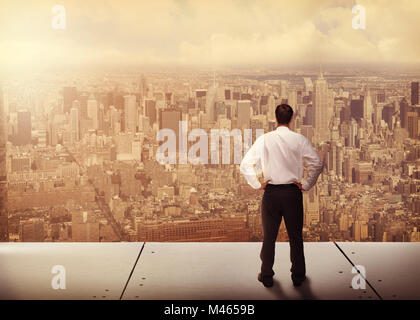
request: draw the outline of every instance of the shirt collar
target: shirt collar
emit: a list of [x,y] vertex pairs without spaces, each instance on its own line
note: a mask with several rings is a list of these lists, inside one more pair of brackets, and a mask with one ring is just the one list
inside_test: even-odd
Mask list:
[[284,130],[291,130],[286,126],[278,126],[276,129],[277,131]]

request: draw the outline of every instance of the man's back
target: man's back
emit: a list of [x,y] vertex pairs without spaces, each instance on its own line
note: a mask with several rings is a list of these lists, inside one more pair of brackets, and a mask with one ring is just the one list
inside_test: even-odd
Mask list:
[[262,166],[265,181],[270,181],[270,184],[288,184],[301,181],[303,174],[303,160],[309,164],[310,168],[306,182],[303,187],[305,190],[309,190],[315,182],[322,169],[322,163],[308,139],[302,135],[291,130],[286,126],[280,126],[275,130],[259,137],[245,156],[241,164],[241,170],[250,185],[257,190],[260,186],[255,177],[255,172],[253,168],[259,161]]

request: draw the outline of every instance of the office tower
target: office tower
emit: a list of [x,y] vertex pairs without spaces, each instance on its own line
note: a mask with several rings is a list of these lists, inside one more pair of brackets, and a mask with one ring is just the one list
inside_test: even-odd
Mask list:
[[89,95],[86,93],[82,93],[79,97],[77,101],[80,103],[79,115],[82,120],[82,118],[84,119],[88,118],[87,113],[87,102],[89,99]]
[[206,107],[205,112],[209,120],[212,122],[214,121],[214,117],[215,111],[214,113],[216,99],[217,93],[217,88],[214,86],[213,86],[209,88],[206,98]]
[[9,241],[8,232],[8,224],[7,197],[8,193],[7,186],[6,155],[6,143],[7,141],[5,128],[6,122],[4,109],[3,92],[0,84],[0,242]]
[[238,113],[237,120],[237,126],[240,130],[244,128],[248,129],[250,125],[251,109],[251,101],[249,100],[241,100],[237,102],[237,115]]
[[106,105],[106,110],[107,110],[112,106],[114,106],[114,92],[110,91],[112,92],[108,92],[106,98],[106,102],[105,107]]
[[74,100],[77,100],[77,89],[74,87],[64,87],[63,90],[63,112],[69,112],[70,109]]
[[419,103],[419,82],[412,82],[411,85],[411,105],[418,105]]
[[92,120],[92,129],[98,130],[98,103],[96,99],[95,99],[92,94],[87,101],[87,117]]
[[225,89],[224,92],[225,96],[225,100],[230,100],[231,98],[231,90],[229,89]]
[[155,100],[147,99],[145,101],[145,117],[146,115],[149,119],[150,124],[151,126],[155,123],[157,122],[157,115],[156,102]]
[[361,120],[363,118],[364,114],[364,101],[361,99],[352,99],[350,103],[350,114],[351,118],[353,118],[357,121]]
[[197,89],[195,92],[195,108],[199,110],[200,111],[205,111],[206,106],[206,102],[207,90],[203,89]]
[[395,111],[393,103],[388,105],[384,106],[382,110],[382,119],[387,123],[390,130],[392,129],[392,117]]
[[112,134],[113,135],[118,134],[120,129],[119,123],[121,118],[119,112],[115,107],[111,106],[109,110],[110,127]]
[[289,89],[288,93],[287,94],[288,105],[290,105],[293,109],[296,114],[297,110],[297,93],[295,89]]
[[406,128],[407,124],[407,114],[409,110],[409,106],[408,102],[405,97],[400,101],[400,122],[401,128]]
[[366,87],[365,89],[365,93],[363,103],[363,118],[367,120],[369,122],[367,123],[372,123],[373,106],[372,104],[370,92],[370,89]]
[[307,77],[302,78],[304,79],[304,90],[306,95],[310,94],[309,93],[309,92],[313,92],[313,84],[311,78]]
[[279,94],[281,98],[287,99],[288,95],[288,81],[284,80],[280,80],[280,90]]
[[218,117],[221,116],[226,117],[227,113],[226,106],[224,102],[222,101],[218,102],[215,103],[215,104],[214,121],[217,121]]
[[147,97],[148,90],[147,86],[147,82],[145,76],[142,74],[140,77],[138,84],[138,90],[143,99],[145,99],[145,97]]
[[310,226],[311,224],[315,224],[319,222],[319,198],[317,185],[312,188],[307,193],[306,191],[303,195],[304,215],[304,225],[306,226]]
[[329,100],[328,86],[326,81],[323,76],[322,72],[320,72],[318,79],[315,81],[313,91],[313,110],[312,108],[313,115],[313,125],[315,132],[315,141],[319,143],[323,141],[329,140],[329,129],[328,125],[329,115]]
[[137,116],[136,97],[133,95],[127,95],[125,96],[124,97],[124,132],[133,134],[136,133],[137,129],[137,121],[138,117]]
[[31,114],[29,111],[25,110],[19,110],[17,116],[17,134],[16,145],[26,145],[31,143],[31,133],[32,129],[31,120]]
[[159,129],[171,129],[176,134],[177,142],[178,144],[179,140],[179,123],[182,119],[182,116],[180,111],[178,110],[170,109],[168,110],[160,110]]
[[75,107],[72,107],[70,110],[70,139],[71,143],[75,143],[75,142],[79,141],[80,134],[79,129],[79,109]]
[[419,117],[418,113],[414,111],[411,111],[407,113],[407,129],[409,134],[409,138],[414,138],[412,139],[418,138],[419,132]]
[[262,95],[259,100],[259,104],[258,113],[261,114],[267,114],[268,108],[268,100],[269,96],[267,95]]
[[312,105],[308,105],[306,108],[305,114],[303,120],[303,125],[308,125],[312,126],[313,122],[313,109]]

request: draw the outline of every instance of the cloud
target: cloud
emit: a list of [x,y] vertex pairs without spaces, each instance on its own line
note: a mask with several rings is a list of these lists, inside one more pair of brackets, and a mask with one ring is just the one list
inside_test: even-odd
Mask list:
[[417,21],[420,14],[420,2],[407,0],[388,2],[373,0],[360,3],[366,7],[366,30],[353,30],[351,23],[353,16],[351,9],[356,1],[312,0],[285,1],[281,0],[247,0],[204,1],[198,0],[122,1],[74,1],[68,0],[62,1],[67,13],[67,30],[55,30],[51,29],[52,7],[57,1],[47,0],[24,1],[20,0],[3,0],[0,5],[0,67],[30,68],[36,65],[56,66],[123,65],[195,65],[316,64],[320,62],[340,64],[399,63],[420,64],[420,43],[417,39]]

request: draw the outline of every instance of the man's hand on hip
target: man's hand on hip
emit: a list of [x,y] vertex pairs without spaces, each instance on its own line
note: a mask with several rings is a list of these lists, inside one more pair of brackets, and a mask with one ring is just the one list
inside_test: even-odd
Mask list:
[[296,180],[294,183],[293,181],[294,184],[298,186],[300,190],[305,191],[307,190],[303,189],[302,184],[297,182]]
[[267,185],[271,180],[267,180],[267,181],[261,184],[260,190],[264,190]]

